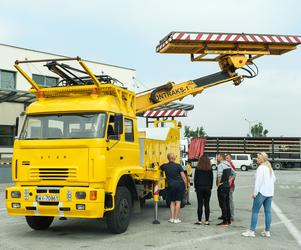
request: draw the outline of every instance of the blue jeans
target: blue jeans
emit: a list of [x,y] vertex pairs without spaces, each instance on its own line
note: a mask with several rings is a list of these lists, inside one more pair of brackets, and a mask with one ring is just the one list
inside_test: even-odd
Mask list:
[[260,193],[259,192],[253,202],[252,213],[250,230],[255,231],[258,219],[258,217],[259,211],[262,205],[264,206],[265,220],[265,231],[270,231],[271,223],[271,211],[272,197],[268,197],[264,196]]

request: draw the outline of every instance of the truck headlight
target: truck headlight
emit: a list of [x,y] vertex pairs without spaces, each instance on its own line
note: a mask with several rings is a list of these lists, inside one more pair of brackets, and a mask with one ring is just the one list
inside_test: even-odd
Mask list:
[[20,191],[12,191],[11,193],[11,197],[14,198],[20,198],[21,196],[21,195]]
[[72,201],[72,190],[67,190],[67,201]]
[[29,200],[29,191],[30,190],[26,189],[24,191],[24,200]]
[[86,197],[86,192],[76,192],[76,199],[85,199]]

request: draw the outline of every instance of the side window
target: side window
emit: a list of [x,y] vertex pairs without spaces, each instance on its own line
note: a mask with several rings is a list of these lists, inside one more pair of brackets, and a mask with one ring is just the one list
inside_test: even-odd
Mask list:
[[114,115],[110,115],[109,118],[108,126],[107,131],[107,138],[110,139],[116,140],[117,138],[115,137],[114,124]]
[[49,87],[56,86],[59,80],[59,78],[47,76],[35,74],[32,74],[32,79],[40,85],[45,87]]
[[0,147],[2,146],[7,147],[11,147],[13,146],[14,134],[14,127],[12,126],[0,125]]
[[16,87],[16,73],[11,71],[1,70],[0,71],[0,87],[6,89],[15,89]]
[[248,160],[248,156],[246,155],[238,155],[237,158],[237,160]]
[[134,140],[133,122],[133,120],[125,118],[124,120],[125,132],[125,141],[133,142]]

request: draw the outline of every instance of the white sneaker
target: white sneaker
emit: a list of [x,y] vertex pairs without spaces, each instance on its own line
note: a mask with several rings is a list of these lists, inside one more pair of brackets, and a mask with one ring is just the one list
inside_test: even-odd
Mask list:
[[167,220],[169,221],[167,222],[174,223],[175,220],[171,218],[172,219]]
[[248,231],[243,232],[241,235],[245,237],[255,237],[255,232],[250,230],[246,230]]
[[270,231],[265,231],[261,232],[261,235],[264,237],[271,237]]
[[176,224],[181,223],[181,220],[179,219],[175,219],[174,222]]

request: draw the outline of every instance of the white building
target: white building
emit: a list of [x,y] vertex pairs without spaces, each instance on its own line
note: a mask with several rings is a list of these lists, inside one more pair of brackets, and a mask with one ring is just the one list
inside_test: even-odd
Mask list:
[[[2,44],[0,44],[0,164],[2,159],[11,157],[16,117],[20,115],[28,104],[26,101],[26,97],[16,97],[21,95],[30,88],[30,84],[21,76],[13,66],[15,61],[58,58],[65,58],[66,56],[13,46]],[[117,79],[124,84],[124,86],[132,90],[135,90],[135,83],[134,81],[135,73],[134,69],[112,65],[102,63],[93,61],[85,61],[94,74],[99,75],[108,75]],[[55,85],[59,80],[58,76],[51,72],[42,64],[38,64],[25,64],[20,65],[39,85],[49,86]],[[76,66],[76,62],[65,62],[72,66]]]

